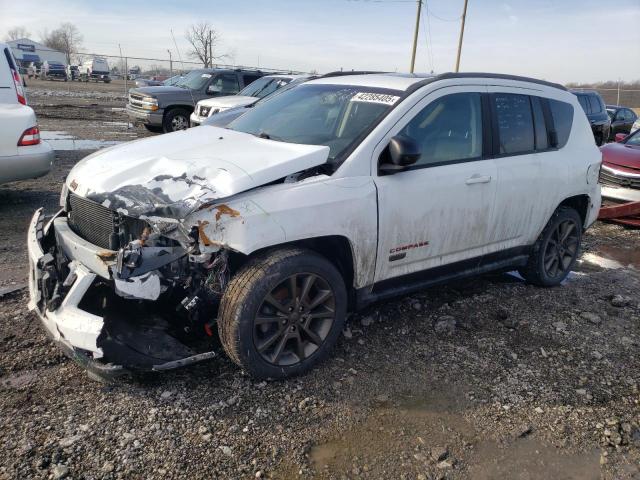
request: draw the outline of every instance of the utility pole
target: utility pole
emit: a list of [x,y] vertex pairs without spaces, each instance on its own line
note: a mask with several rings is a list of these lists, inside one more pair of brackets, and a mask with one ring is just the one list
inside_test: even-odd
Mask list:
[[172,56],[171,50],[169,48],[168,50],[170,66],[170,76],[173,76]]
[[617,84],[617,98],[616,105],[620,105],[620,88],[621,80],[619,77]]
[[421,10],[422,0],[417,0],[417,10],[415,27],[414,34],[412,53],[410,70],[410,74],[414,72],[416,52],[417,48],[417,44],[419,29],[420,18]]
[[126,62],[126,58],[123,63],[122,54],[122,52],[120,44],[118,44],[120,53],[121,61],[121,65],[124,64],[124,80],[125,98],[129,99],[128,98],[128,94],[127,83],[128,72]]
[[213,31],[209,30],[209,63],[211,68],[213,67],[213,63],[212,46],[212,32]]
[[468,0],[464,0],[464,4],[462,17],[460,34],[459,39],[457,55],[455,70],[455,72],[459,72],[459,67],[460,63],[461,53],[463,39],[465,24],[467,9]]

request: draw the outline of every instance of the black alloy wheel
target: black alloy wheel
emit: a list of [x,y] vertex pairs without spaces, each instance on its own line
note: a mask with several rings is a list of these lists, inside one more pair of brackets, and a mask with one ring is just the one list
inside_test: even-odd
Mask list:
[[264,298],[254,319],[254,340],[256,348],[264,360],[273,365],[288,366],[301,362],[313,355],[322,345],[330,331],[335,319],[335,296],[331,287],[325,279],[313,273],[301,273],[292,275],[274,287]]

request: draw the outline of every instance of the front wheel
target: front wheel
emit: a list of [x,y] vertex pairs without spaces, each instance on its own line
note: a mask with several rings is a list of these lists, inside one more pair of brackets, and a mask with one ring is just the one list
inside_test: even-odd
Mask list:
[[530,283],[540,286],[549,287],[559,285],[567,276],[571,270],[578,256],[581,242],[582,230],[582,219],[575,209],[568,207],[561,207],[556,210],[538,239],[529,258],[527,265],[518,271]]
[[303,373],[326,358],[342,330],[347,310],[347,296],[343,278],[333,264],[323,257],[311,251],[299,249],[285,249],[272,251],[255,258],[246,264],[231,280],[222,298],[218,323],[218,332],[225,351],[232,360],[256,378],[283,378]]
[[185,130],[189,127],[189,119],[190,113],[186,110],[180,108],[176,108],[171,110],[164,116],[163,125],[163,129],[165,133],[176,132],[176,131]]

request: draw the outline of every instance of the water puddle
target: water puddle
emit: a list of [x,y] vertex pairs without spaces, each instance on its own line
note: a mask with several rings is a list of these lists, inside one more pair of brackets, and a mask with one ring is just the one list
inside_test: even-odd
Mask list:
[[[580,269],[584,269],[588,270],[590,265],[604,269],[615,269],[630,268],[640,270],[640,252],[638,249],[604,245],[598,247],[595,252],[589,252],[582,255],[580,262]],[[585,263],[590,264],[585,266]]]
[[531,438],[517,439],[503,448],[494,442],[483,442],[477,446],[474,457],[470,462],[469,477],[478,480],[496,480],[500,479],[511,480],[552,479],[573,480],[596,480],[602,478],[599,464],[600,452],[596,449],[586,453],[561,453],[554,447],[546,446]]
[[41,139],[49,143],[54,150],[96,150],[121,143],[121,141],[111,140],[102,140],[80,139],[64,131],[41,131]]
[[462,417],[462,408],[460,399],[464,397],[463,392],[453,397],[436,388],[428,393],[403,398],[396,402],[391,402],[385,397],[377,400],[371,413],[365,421],[354,428],[326,442],[312,447],[309,453],[311,464],[319,475],[330,477],[359,472],[368,472],[371,478],[389,478],[387,469],[391,466],[407,473],[412,472],[416,475],[423,472],[427,465],[436,461],[438,456],[435,452],[443,449],[445,445],[459,444],[475,441],[475,434],[469,423]]

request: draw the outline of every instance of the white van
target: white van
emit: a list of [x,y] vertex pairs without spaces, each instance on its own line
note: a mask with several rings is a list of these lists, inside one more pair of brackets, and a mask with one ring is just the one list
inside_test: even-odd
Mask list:
[[108,84],[111,80],[109,66],[106,59],[99,57],[94,57],[94,58],[84,61],[80,67],[80,80],[87,82],[90,80],[99,81],[103,81]]
[[33,109],[28,107],[22,80],[18,72],[17,64],[8,45],[0,42],[0,184],[23,179],[39,177],[49,172],[55,155],[48,144],[40,140],[40,134]]

